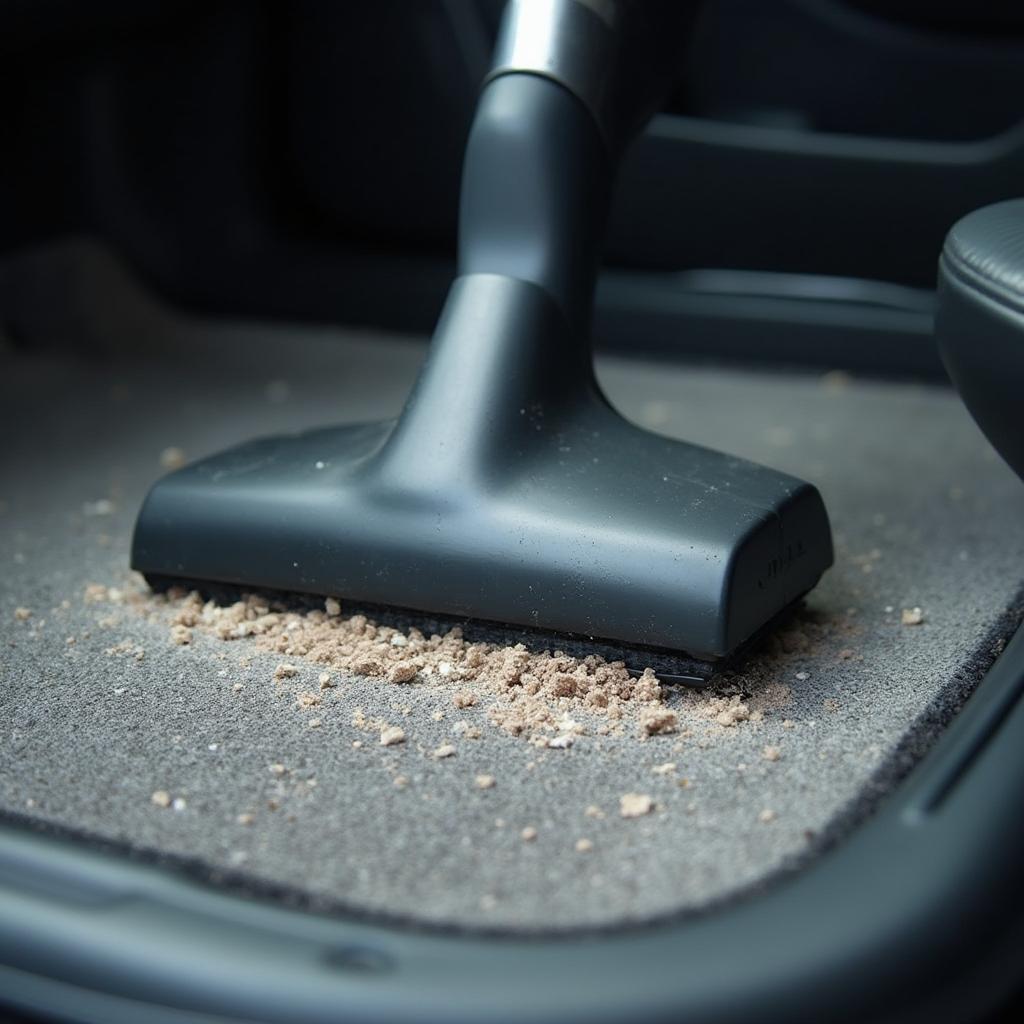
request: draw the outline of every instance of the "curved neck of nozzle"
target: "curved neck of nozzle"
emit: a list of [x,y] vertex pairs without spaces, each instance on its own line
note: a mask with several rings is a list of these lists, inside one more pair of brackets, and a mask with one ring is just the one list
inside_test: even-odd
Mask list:
[[543,442],[545,431],[557,422],[559,410],[595,391],[589,337],[591,309],[611,180],[608,154],[590,115],[575,96],[554,82],[536,75],[504,75],[486,84],[467,146],[462,195],[458,276],[453,284],[421,374],[382,456],[383,475],[401,489],[444,490],[447,481],[485,476],[503,463],[496,450],[506,455]]
[[[458,270],[426,362],[399,422],[381,454],[382,475],[399,489],[443,492],[447,482],[491,476],[511,458],[525,459],[557,431],[560,420],[577,404],[596,396],[590,348],[590,320],[616,156],[651,96],[649,85],[638,91],[631,83],[651,79],[643,57],[653,55],[652,33],[636,35],[636,25],[651,27],[651,11],[658,11],[670,36],[676,19],[667,16],[681,0],[646,0],[639,6],[620,0],[600,0],[597,8],[620,11],[616,19],[600,19],[577,0],[545,0],[528,8],[540,21],[511,17],[515,33],[557,24],[548,18],[561,11],[584,16],[593,32],[553,32],[550,48],[533,49],[518,67],[499,64],[483,87],[467,145],[461,194]],[[548,61],[550,54],[583,57],[588,68],[599,67],[607,55],[615,66],[609,80],[616,93],[597,105],[576,65]]]
[[[467,144],[460,207],[458,274],[493,273],[533,284],[545,290],[565,316],[569,335],[566,343],[585,344],[589,335],[591,306],[609,202],[612,170],[608,153],[590,113],[572,93],[551,80],[532,74],[505,74],[485,85]],[[435,345],[444,339],[435,335]]]

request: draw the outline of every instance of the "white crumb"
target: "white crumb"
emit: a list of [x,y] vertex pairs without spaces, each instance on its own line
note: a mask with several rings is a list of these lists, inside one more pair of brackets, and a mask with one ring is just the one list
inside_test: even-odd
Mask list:
[[402,728],[398,726],[388,726],[381,730],[379,741],[381,746],[389,746],[399,744],[404,742],[406,738],[406,734]]
[[655,807],[654,801],[648,794],[628,793],[620,797],[620,815],[624,818],[631,818],[640,817],[650,813]]

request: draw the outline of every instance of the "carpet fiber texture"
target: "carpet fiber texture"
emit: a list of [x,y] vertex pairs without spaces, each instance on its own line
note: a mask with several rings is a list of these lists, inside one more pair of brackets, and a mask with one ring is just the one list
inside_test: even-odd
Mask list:
[[[0,812],[33,827],[67,830],[182,864],[224,884],[277,894],[322,909],[349,910],[436,925],[518,931],[607,927],[693,911],[762,886],[814,856],[885,794],[964,698],[1013,628],[1024,562],[1024,489],[994,454],[951,392],[915,386],[602,361],[598,374],[615,405],[646,427],[768,463],[819,485],[834,521],[837,561],[779,640],[701,693],[673,689],[667,702],[680,712],[677,732],[642,740],[634,730],[581,736],[569,749],[543,749],[491,726],[485,703],[456,709],[450,690],[340,676],[315,707],[301,707],[300,692],[318,691],[319,666],[291,657],[296,676],[274,681],[282,656],[197,631],[188,645],[173,643],[165,611],[146,600],[86,600],[89,584],[143,592],[126,567],[133,516],[170,446],[196,458],[252,436],[396,414],[423,355],[423,345],[349,332],[201,324],[142,308],[110,325],[93,309],[84,334],[99,341],[88,354],[0,354],[4,443],[0,463]],[[403,728],[406,741],[389,746],[351,721],[355,709]],[[753,716],[722,725],[701,701],[736,698]],[[623,818],[619,800],[628,793],[650,797],[650,813]],[[132,332],[144,332],[151,353],[145,361],[132,354]],[[432,756],[445,743],[456,747],[451,757]]]

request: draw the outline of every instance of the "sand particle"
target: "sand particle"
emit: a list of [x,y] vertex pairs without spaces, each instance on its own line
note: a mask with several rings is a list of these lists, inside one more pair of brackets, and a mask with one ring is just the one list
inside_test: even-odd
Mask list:
[[182,624],[174,624],[170,630],[170,637],[173,642],[178,645],[186,645],[190,643],[192,639],[192,632],[190,628]]
[[388,726],[381,730],[379,742],[381,746],[391,746],[405,742],[406,736],[405,732],[400,726]]
[[775,762],[779,760],[781,756],[781,749],[777,746],[770,745],[763,748],[762,755],[764,759],[771,762]]
[[921,607],[914,607],[912,608],[904,608],[901,612],[901,624],[905,626],[915,626],[923,624],[925,620]]
[[758,820],[765,824],[773,822],[777,816],[775,811],[769,808],[765,808],[759,813]]
[[537,837],[538,833],[536,828],[532,826],[526,826],[521,831],[520,835],[522,840],[526,842],[533,842]]
[[584,853],[589,852],[593,850],[593,842],[587,838],[579,838],[575,844],[575,849],[577,852]]
[[644,735],[651,736],[675,732],[678,724],[678,717],[676,712],[660,707],[646,708],[641,712],[640,719],[641,730]]
[[171,795],[165,790],[157,790],[152,793],[151,798],[151,803],[160,808],[168,808],[171,804]]
[[269,771],[275,776],[280,777],[285,774],[286,770],[285,766],[281,763],[273,763],[268,766]]
[[339,601],[332,597],[325,598],[325,609],[327,616],[334,617],[340,616],[341,612],[341,605]]
[[634,818],[646,815],[653,811],[655,804],[652,798],[647,794],[627,793],[620,797],[620,815],[624,818]]
[[605,817],[605,813],[599,806],[591,804],[593,805],[588,805],[584,812],[587,817],[598,819],[602,819]]
[[675,771],[676,767],[676,762],[666,762],[652,767],[652,772],[659,775],[666,775]]
[[390,668],[387,674],[387,679],[389,683],[402,684],[410,682],[415,678],[418,672],[418,667],[414,662],[408,661],[397,663]]
[[237,823],[244,826],[251,826],[255,820],[255,815],[249,811],[238,814],[236,819]]
[[434,750],[432,756],[436,759],[445,759],[455,756],[457,752],[455,747],[452,744],[444,743]]
[[14,612],[15,619],[19,621],[26,621],[32,617],[32,611],[25,607],[17,607]]
[[324,672],[319,675],[318,680],[319,686],[321,690],[325,690],[331,688],[335,685],[329,672]]
[[284,663],[275,668],[273,675],[274,681],[279,681],[290,678],[295,678],[298,674],[298,669],[293,665],[288,663]]
[[496,785],[496,780],[494,776],[489,774],[478,774],[475,778],[475,783],[478,788],[484,790],[492,788]]

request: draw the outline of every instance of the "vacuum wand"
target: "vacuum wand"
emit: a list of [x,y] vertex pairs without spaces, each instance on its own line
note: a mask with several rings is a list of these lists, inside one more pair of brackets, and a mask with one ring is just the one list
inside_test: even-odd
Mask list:
[[734,651],[813,586],[832,560],[830,528],[821,498],[810,484],[734,457],[649,433],[624,420],[601,394],[593,373],[588,322],[614,171],[619,155],[667,90],[692,10],[689,4],[600,0],[521,0],[507,9],[493,70],[484,83],[467,147],[461,199],[458,270],[417,382],[398,421],[350,425],[252,442],[177,471],[155,484],[138,518],[132,564],[154,581],[178,578],[303,592],[686,652],[715,660]]

